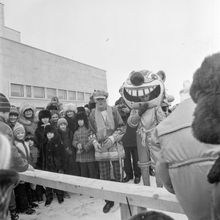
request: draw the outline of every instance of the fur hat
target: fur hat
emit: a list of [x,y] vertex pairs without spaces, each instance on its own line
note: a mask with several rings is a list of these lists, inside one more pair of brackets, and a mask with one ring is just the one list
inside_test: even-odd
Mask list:
[[64,118],[60,118],[57,123],[58,128],[61,124],[65,124],[68,125],[68,123],[66,119]]
[[87,116],[85,112],[78,112],[76,115],[76,121],[83,120],[84,120],[84,122],[88,120]]
[[14,127],[13,129],[13,133],[15,137],[16,137],[18,133],[23,131],[24,133],[25,131],[25,129],[23,125],[17,122]]
[[0,112],[4,112],[3,113],[11,111],[10,110],[10,105],[9,101],[4,94],[0,93]]
[[35,139],[34,135],[33,135],[30,133],[28,133],[25,138],[25,142],[26,141],[32,140],[35,144],[36,143],[36,139]]
[[45,127],[44,133],[46,134],[49,133],[56,133],[56,129],[52,126],[50,125],[48,125],[46,126]]
[[49,110],[46,110],[44,109],[40,111],[38,115],[39,120],[40,122],[42,118],[47,118],[51,119],[51,114]]
[[72,103],[66,103],[65,105],[64,103],[63,109],[66,114],[67,111],[71,111],[76,112],[76,106]]
[[95,100],[99,98],[103,98],[107,99],[108,97],[108,93],[103,90],[96,90],[93,92],[93,96],[94,100]]
[[17,108],[15,106],[11,106],[9,113],[9,115],[14,115],[19,116],[19,112]]
[[85,112],[85,108],[83,106],[79,106],[78,108],[77,106],[77,113],[80,112]]
[[193,100],[197,105],[194,112],[194,119],[192,124],[192,128],[194,136],[200,141],[205,143],[216,144],[220,144],[220,84],[220,53],[217,53],[205,58],[198,70],[194,73],[193,80],[192,84],[190,88],[190,94]]

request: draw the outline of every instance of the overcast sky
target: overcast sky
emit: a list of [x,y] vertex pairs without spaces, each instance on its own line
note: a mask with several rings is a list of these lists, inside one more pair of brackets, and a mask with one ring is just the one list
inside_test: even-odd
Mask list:
[[216,0],[0,0],[5,6],[5,25],[21,32],[21,37],[22,43],[54,53],[106,70],[110,104],[113,104],[119,96],[118,90],[131,71],[136,70],[146,69],[154,71],[163,70],[167,73],[166,87],[169,94],[173,94],[176,98],[176,102],[180,101],[178,93],[182,86],[183,80],[191,80],[194,72],[200,65],[204,57],[220,50],[220,1]]

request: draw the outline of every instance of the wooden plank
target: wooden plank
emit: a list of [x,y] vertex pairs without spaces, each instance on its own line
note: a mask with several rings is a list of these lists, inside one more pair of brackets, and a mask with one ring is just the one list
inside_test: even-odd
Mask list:
[[155,209],[172,212],[179,213],[184,213],[177,200],[175,196],[169,193],[165,189],[159,188],[155,188],[147,186],[114,182],[74,176],[43,171],[35,170],[34,172],[30,171],[27,171],[23,173],[20,173],[20,179],[24,181],[33,183],[45,186],[70,192],[92,196],[97,198],[109,200],[119,202],[117,203],[127,204],[127,198],[130,205],[140,207],[146,207],[151,209]]

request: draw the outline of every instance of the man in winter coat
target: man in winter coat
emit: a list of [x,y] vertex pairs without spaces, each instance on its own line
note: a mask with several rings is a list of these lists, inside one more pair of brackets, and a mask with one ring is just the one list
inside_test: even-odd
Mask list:
[[[108,97],[108,93],[104,91],[97,90],[93,93],[93,97],[96,103],[96,108],[91,111],[89,118],[89,122],[92,130],[96,137],[93,143],[95,150],[100,156],[98,159],[96,156],[96,159],[99,163],[100,178],[106,180],[110,180],[110,160],[113,166],[114,174],[116,181],[120,181],[121,178],[119,158],[115,159],[113,157],[114,151],[111,151],[111,149],[114,149],[114,145],[119,141],[120,141],[125,132],[125,127],[120,115],[116,107],[112,107],[108,106],[106,102],[106,98]],[[107,201],[103,208],[103,212],[105,213],[109,212],[114,205],[114,201]],[[102,156],[106,153],[107,155],[109,151],[109,158],[103,159]]]

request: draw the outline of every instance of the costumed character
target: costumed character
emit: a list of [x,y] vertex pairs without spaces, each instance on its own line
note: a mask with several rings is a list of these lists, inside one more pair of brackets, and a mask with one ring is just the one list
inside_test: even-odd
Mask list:
[[[219,143],[220,145],[220,53],[218,53],[205,58],[201,66],[194,75],[192,85],[190,89],[190,94],[194,102],[197,104],[194,113],[194,118],[192,126],[193,134],[198,140],[204,143],[210,144],[214,147],[220,148]],[[220,219],[220,160],[219,156],[210,170],[208,174],[208,179],[209,183],[213,184],[212,195],[212,220]],[[209,149],[211,152],[212,148]]]
[[[155,160],[150,156],[150,138],[152,129],[161,121],[165,118],[165,114],[161,108],[161,104],[164,99],[165,95],[165,89],[163,81],[166,74],[160,76],[155,73],[151,72],[147,70],[136,71],[131,72],[127,80],[123,84],[121,88],[121,94],[124,100],[131,110],[130,117],[129,115],[128,122],[129,126],[133,127],[137,127],[137,143],[139,162],[139,167],[140,165],[144,185],[150,185],[149,168],[152,164],[151,160]],[[160,182],[158,178],[156,178],[158,187],[161,186]]]

